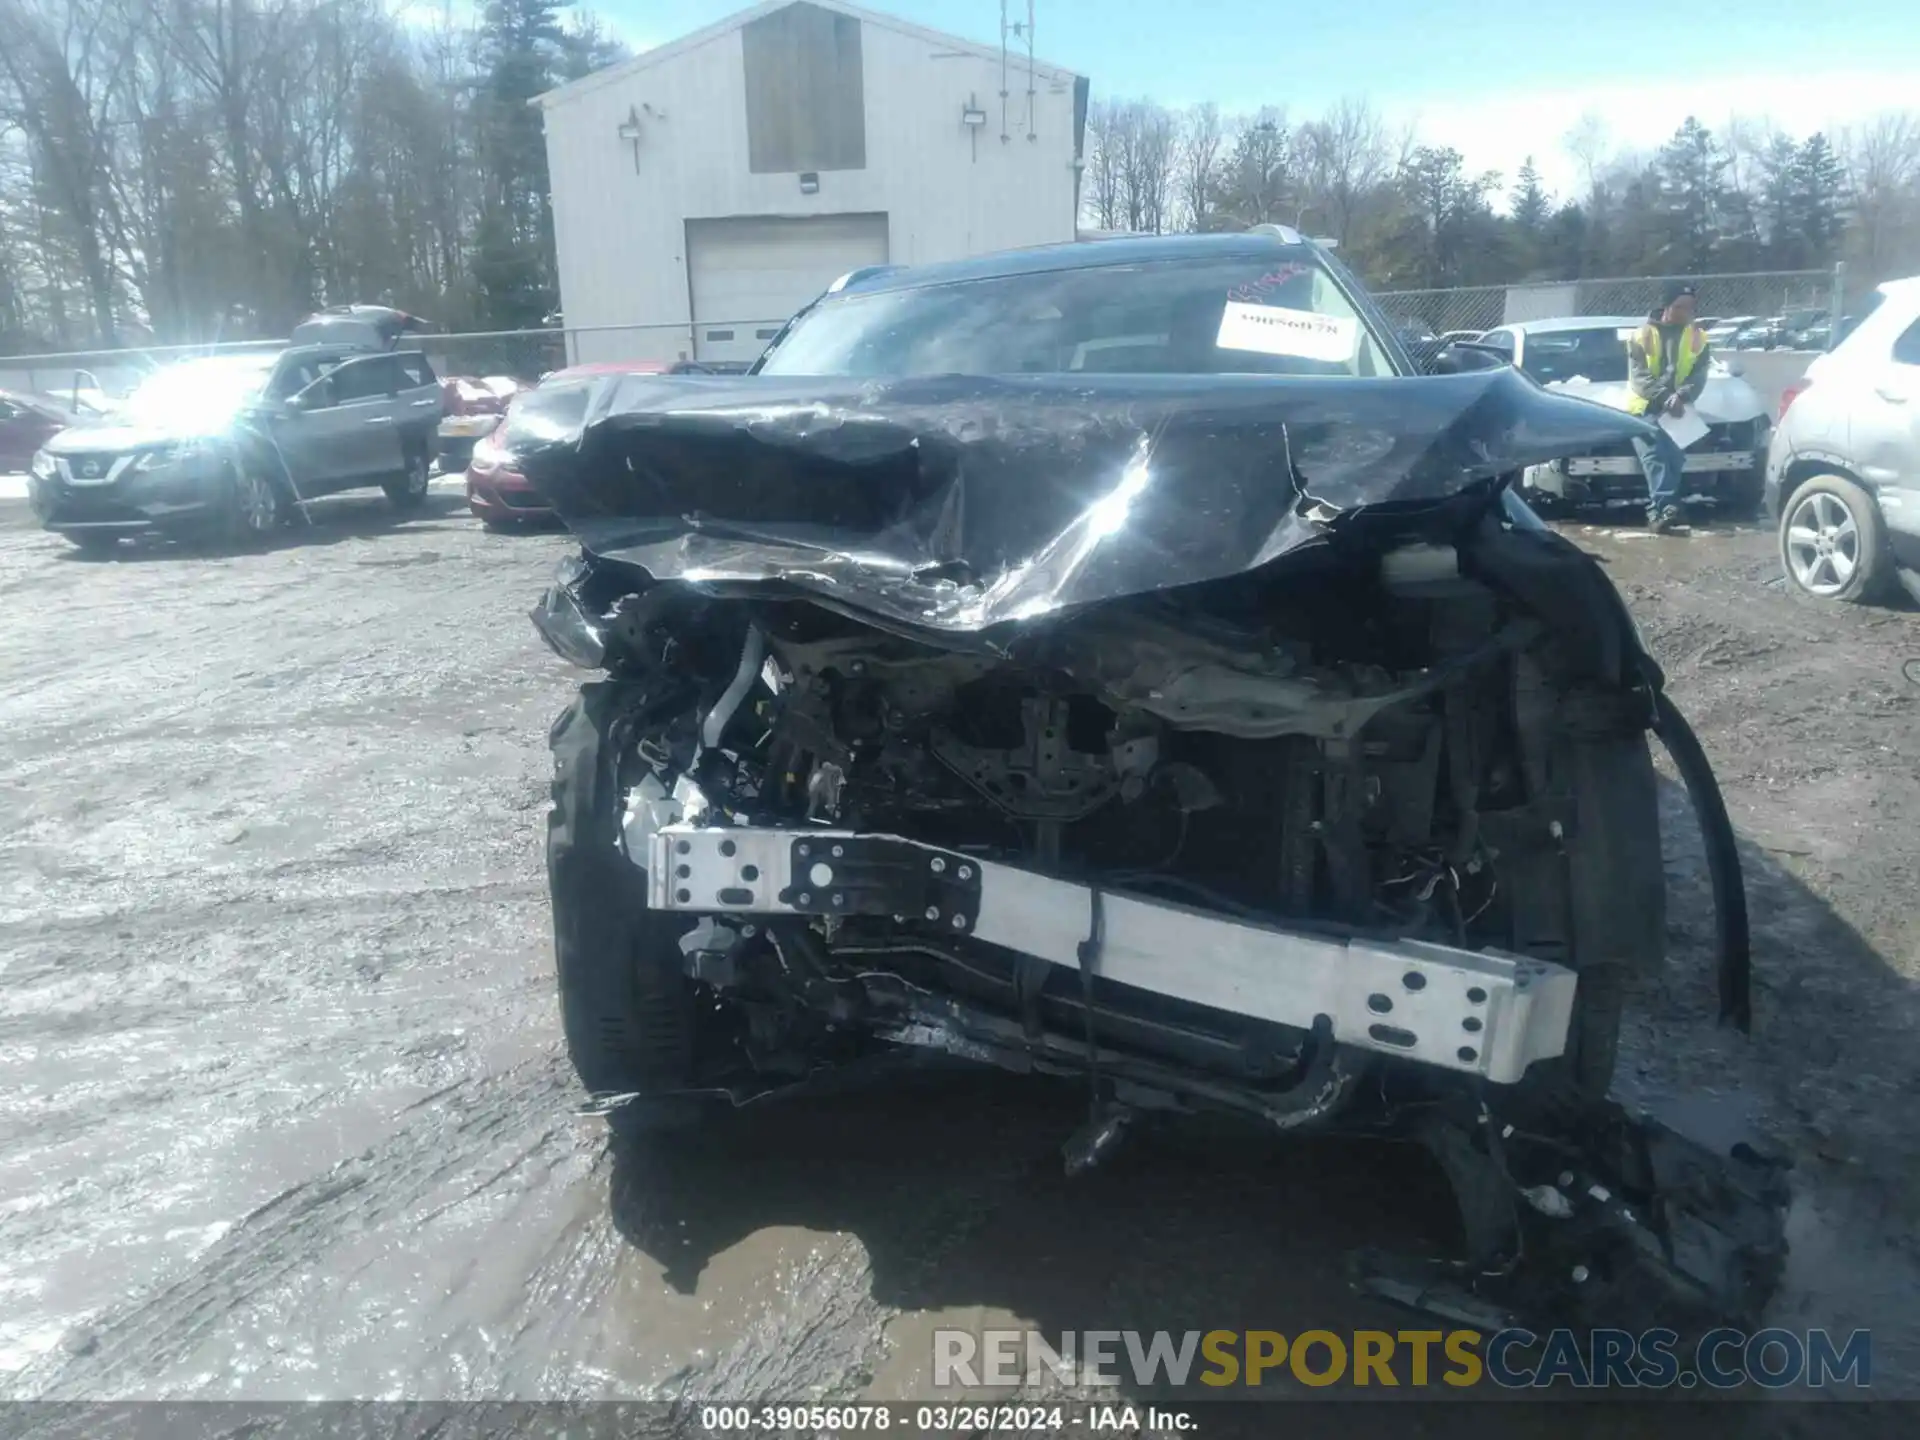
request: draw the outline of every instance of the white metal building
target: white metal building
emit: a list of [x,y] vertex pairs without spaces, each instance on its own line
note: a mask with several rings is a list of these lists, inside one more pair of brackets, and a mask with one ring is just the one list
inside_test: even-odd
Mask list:
[[754,358],[782,321],[845,272],[868,264],[926,262],[1074,238],[1087,86],[1072,74],[1029,58],[1030,29],[1003,48],[960,40],[834,0],[773,0],[540,97],[548,151],[561,301],[577,360]]

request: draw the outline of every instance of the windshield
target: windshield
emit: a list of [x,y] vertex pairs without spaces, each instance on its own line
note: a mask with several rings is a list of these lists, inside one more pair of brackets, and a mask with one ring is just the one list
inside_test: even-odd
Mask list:
[[1541,384],[1582,379],[1596,383],[1621,382],[1627,380],[1627,333],[1612,325],[1598,328],[1529,334],[1524,339],[1522,369]]
[[801,317],[767,355],[761,374],[907,377],[937,374],[1253,374],[1373,376],[1396,373],[1388,355],[1328,270],[1302,248],[1263,258],[1184,260],[1095,266],[832,297]]
[[189,434],[221,427],[230,422],[240,407],[258,395],[274,365],[273,355],[214,356],[183,362],[158,372],[139,385],[115,411],[115,422],[158,427]]

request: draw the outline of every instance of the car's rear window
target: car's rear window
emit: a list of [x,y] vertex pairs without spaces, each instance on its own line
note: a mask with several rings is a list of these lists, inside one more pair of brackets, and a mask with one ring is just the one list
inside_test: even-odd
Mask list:
[[1533,333],[1525,336],[1521,369],[1541,384],[1582,379],[1596,383],[1623,382],[1628,376],[1627,333],[1612,325],[1587,329]]
[[1394,374],[1387,352],[1328,270],[1305,251],[1264,259],[1169,261],[1097,266],[831,297],[800,318],[767,357],[761,373],[774,375],[1087,374],[1265,374],[1361,376]]

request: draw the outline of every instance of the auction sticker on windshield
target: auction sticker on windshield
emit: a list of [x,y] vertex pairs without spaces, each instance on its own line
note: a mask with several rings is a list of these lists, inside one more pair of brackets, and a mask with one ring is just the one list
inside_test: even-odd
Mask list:
[[1349,318],[1322,315],[1315,312],[1230,301],[1225,306],[1216,340],[1217,348],[1332,362],[1349,361],[1356,349],[1357,323]]

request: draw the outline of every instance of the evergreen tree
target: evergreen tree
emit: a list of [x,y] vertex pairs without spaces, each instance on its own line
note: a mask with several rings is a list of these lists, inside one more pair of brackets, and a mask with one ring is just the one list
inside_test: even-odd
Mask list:
[[598,17],[590,12],[580,12],[561,38],[562,60],[559,78],[562,82],[577,80],[628,58],[630,53],[626,45],[608,30]]
[[1805,263],[1811,266],[1826,266],[1833,262],[1844,228],[1843,208],[1846,183],[1845,169],[1824,134],[1815,131],[1799,148],[1791,169],[1791,210],[1793,227],[1804,247]]
[[1477,283],[1507,268],[1505,236],[1487,204],[1486,195],[1500,186],[1497,172],[1468,175],[1460,152],[1448,147],[1420,147],[1414,151],[1400,174],[1400,189],[1408,212],[1399,236],[1411,271],[1419,285],[1430,287]]
[[560,0],[487,0],[480,33],[480,51],[485,72],[479,98],[479,160],[482,173],[481,214],[475,237],[474,277],[481,294],[484,323],[497,328],[535,327],[556,302],[546,148],[540,112],[528,103],[560,82],[568,40],[559,19]]
[[1516,273],[1522,278],[1531,277],[1541,269],[1546,247],[1545,230],[1552,211],[1551,202],[1542,185],[1532,157],[1528,155],[1508,196],[1510,217],[1511,247]]
[[1662,224],[1657,250],[1659,265],[1670,274],[1705,273],[1712,267],[1725,209],[1724,173],[1730,161],[1707,129],[1690,115],[1660,153],[1655,167]]
[[1576,279],[1586,273],[1589,247],[1593,238],[1593,226],[1586,212],[1578,202],[1569,202],[1561,207],[1546,222],[1536,263],[1545,278]]
[[1799,268],[1806,263],[1804,244],[1800,233],[1795,201],[1796,167],[1799,151],[1791,139],[1783,134],[1775,134],[1759,158],[1760,178],[1757,221],[1768,266],[1778,269]]
[[1230,226],[1295,220],[1299,217],[1297,204],[1290,210],[1286,201],[1295,193],[1293,139],[1282,115],[1269,107],[1238,129],[1225,161],[1215,208],[1230,218]]
[[1513,221],[1526,234],[1537,235],[1543,231],[1552,209],[1551,201],[1541,184],[1539,175],[1534,165],[1533,157],[1529,154],[1518,173],[1516,183],[1510,194],[1510,208]]

